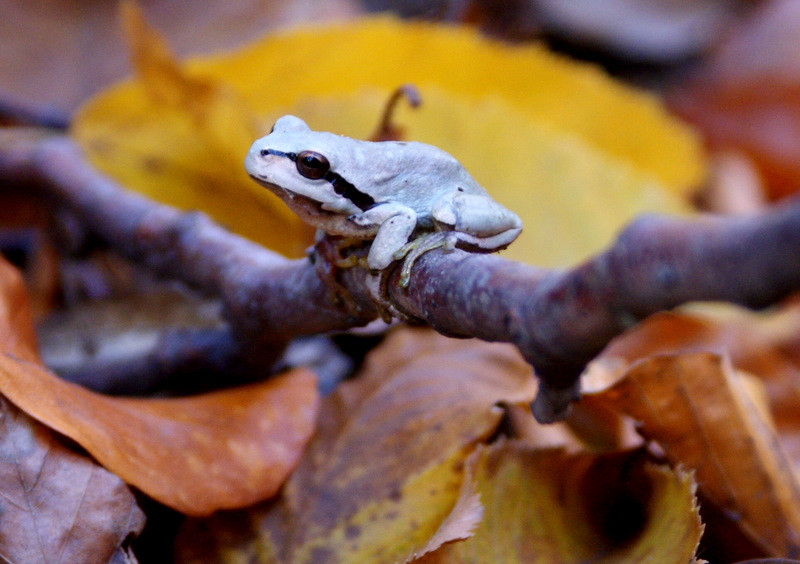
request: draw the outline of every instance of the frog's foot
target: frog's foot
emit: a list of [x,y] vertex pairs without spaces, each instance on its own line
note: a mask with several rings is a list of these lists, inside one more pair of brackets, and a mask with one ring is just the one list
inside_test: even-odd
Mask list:
[[354,253],[342,258],[342,250],[357,247],[365,242],[355,239],[346,238],[342,239],[325,236],[318,237],[309,255],[318,275],[328,288],[331,301],[336,304],[341,304],[356,317],[361,317],[363,313],[361,308],[343,285],[338,281],[338,270],[364,264],[366,259]]
[[383,270],[376,273],[368,273],[365,279],[365,284],[368,290],[370,297],[375,305],[382,320],[387,323],[391,322],[392,317],[396,317],[402,319],[404,317],[401,313],[391,302],[387,296],[387,282],[390,270]]
[[400,260],[405,257],[400,276],[399,285],[403,288],[407,287],[410,281],[411,270],[415,261],[425,253],[438,248],[442,248],[444,252],[451,252],[455,249],[458,238],[457,234],[452,231],[443,231],[426,234],[411,241],[395,252],[393,256],[394,260]]
[[343,238],[328,238],[328,242],[333,259],[332,262],[333,266],[342,269],[358,266],[366,267],[366,259],[358,254],[350,254],[347,256],[343,256],[343,252],[349,249],[354,249],[365,244],[363,240],[350,237]]
[[402,312],[389,300],[387,291],[388,283],[388,279],[391,273],[391,269],[387,269],[368,273],[365,279],[365,284],[367,288],[371,299],[375,305],[382,320],[387,323],[391,322],[392,318],[396,318],[407,323],[417,325],[423,323],[420,319],[414,318]]

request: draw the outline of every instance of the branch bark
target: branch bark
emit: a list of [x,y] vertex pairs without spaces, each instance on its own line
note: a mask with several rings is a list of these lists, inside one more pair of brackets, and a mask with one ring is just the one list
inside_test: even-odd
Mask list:
[[[542,385],[532,408],[539,421],[554,421],[564,416],[571,401],[579,395],[579,376],[584,367],[614,336],[649,314],[694,300],[724,300],[755,308],[770,305],[800,287],[800,201],[796,200],[762,215],[744,218],[696,218],[644,217],[629,225],[611,248],[571,270],[551,271],[512,262],[495,255],[478,255],[459,251],[426,253],[416,262],[410,288],[399,289],[397,268],[388,279],[388,298],[404,313],[447,335],[514,343],[534,367]],[[357,267],[340,272],[340,281],[361,310],[357,313],[331,298],[331,291],[308,260],[289,260],[230,233],[197,212],[184,213],[129,192],[91,168],[69,138],[32,139],[11,135],[0,139],[0,180],[35,179],[43,181],[47,192],[74,211],[97,234],[127,256],[163,274],[179,278],[222,299],[228,320],[242,347],[252,352],[281,346],[294,337],[362,325],[378,315],[365,288],[366,271]]]
[[653,216],[642,217],[628,226],[610,248],[575,268],[562,271],[545,271],[506,261],[498,256],[454,254],[446,265],[448,276],[437,275],[444,267],[436,257],[423,255],[415,267],[415,276],[407,294],[394,290],[391,298],[403,312],[423,319],[442,334],[458,333],[488,340],[514,343],[534,367],[542,385],[533,407],[539,421],[552,421],[562,418],[570,401],[578,398],[580,372],[617,335],[648,315],[692,301],[726,301],[757,309],[775,303],[800,287],[800,200],[795,200],[756,217],[703,217],[688,219]]

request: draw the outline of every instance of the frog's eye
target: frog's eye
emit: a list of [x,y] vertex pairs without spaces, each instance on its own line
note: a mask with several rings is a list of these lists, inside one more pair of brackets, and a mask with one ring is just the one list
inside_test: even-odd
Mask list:
[[313,151],[303,151],[297,154],[296,161],[296,166],[299,173],[306,178],[314,180],[323,178],[330,168],[330,163],[326,157]]

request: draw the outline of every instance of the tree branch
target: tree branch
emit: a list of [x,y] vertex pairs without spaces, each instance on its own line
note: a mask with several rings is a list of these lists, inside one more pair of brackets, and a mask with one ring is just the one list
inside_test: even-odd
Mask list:
[[[542,384],[533,409],[539,421],[552,421],[564,416],[570,402],[578,397],[579,376],[585,365],[614,337],[643,316],[693,300],[724,300],[752,307],[772,304],[800,286],[800,200],[760,216],[744,218],[709,218],[685,219],[645,217],[628,226],[611,248],[571,270],[551,271],[512,262],[495,255],[477,255],[461,251],[425,253],[415,265],[410,287],[402,290],[397,284],[398,268],[388,278],[389,299],[406,315],[423,321],[444,334],[514,343],[536,370]],[[126,191],[91,168],[68,138],[55,138],[34,142],[0,138],[0,180],[37,177],[45,181],[47,192],[72,209],[92,230],[123,253],[158,272],[176,277],[221,298],[235,335],[253,351],[266,345],[281,346],[296,336],[362,325],[377,315],[365,288],[365,271],[358,267],[341,271],[339,279],[361,311],[357,314],[331,298],[331,292],[308,260],[290,261],[220,228],[200,213],[183,213]]]
[[508,262],[497,256],[455,254],[447,265],[448,277],[439,276],[444,266],[434,255],[421,257],[415,266],[415,275],[407,294],[394,289],[390,297],[404,313],[423,319],[442,334],[458,333],[488,340],[514,343],[533,366],[543,385],[533,407],[539,421],[553,421],[563,416],[569,401],[577,398],[580,372],[611,340],[641,318],[687,302],[704,300],[725,301],[756,308],[771,305],[800,287],[800,200],[795,200],[762,215],[747,217],[702,217],[691,219],[649,216],[631,223],[610,248],[570,271],[546,271]]

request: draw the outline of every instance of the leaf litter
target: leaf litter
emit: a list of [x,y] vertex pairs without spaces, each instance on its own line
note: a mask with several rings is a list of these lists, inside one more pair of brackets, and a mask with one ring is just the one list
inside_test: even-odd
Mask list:
[[[690,471],[697,472],[703,495],[740,518],[741,527],[769,554],[793,555],[796,549],[796,485],[791,464],[778,445],[792,428],[788,416],[796,402],[792,394],[782,405],[777,390],[791,388],[791,368],[774,371],[785,379],[766,380],[765,396],[775,412],[778,436],[770,424],[769,408],[737,361],[735,347],[706,353],[702,339],[668,354],[643,350],[624,360],[607,353],[595,367],[606,381],[578,412],[590,420],[601,415],[608,420],[590,443],[574,418],[548,440],[570,442],[570,453],[523,442],[491,442],[504,414],[495,401],[526,401],[502,386],[480,399],[451,382],[454,373],[474,385],[484,352],[467,347],[426,369],[430,374],[451,373],[436,380],[436,390],[448,390],[440,400],[464,426],[462,430],[409,402],[413,397],[434,403],[423,377],[404,375],[404,365],[435,354],[407,346],[399,360],[384,352],[380,383],[363,376],[323,402],[321,425],[299,467],[276,501],[244,512],[221,514],[209,521],[193,521],[188,530],[209,532],[184,553],[235,557],[245,555],[265,561],[291,555],[301,561],[328,556],[347,561],[367,554],[390,561],[414,556],[460,561],[498,549],[480,544],[485,532],[530,535],[520,515],[492,505],[525,496],[502,490],[512,484],[544,489],[544,498],[594,474],[587,470],[607,455],[632,464],[652,494],[645,502],[646,526],[627,539],[631,554],[653,556],[654,538],[668,538],[691,558],[701,532]],[[554,58],[543,52],[503,51],[459,30],[441,34],[432,26],[377,20],[278,35],[232,56],[191,62],[182,69],[165,58],[174,79],[165,83],[166,97],[178,94],[168,106],[176,115],[152,117],[146,91],[165,76],[113,88],[86,106],[73,131],[101,168],[141,187],[153,173],[165,173],[155,184],[189,186],[182,203],[196,208],[203,199],[192,192],[206,177],[197,164],[211,162],[231,168],[256,128],[288,110],[307,115],[314,127],[363,136],[369,132],[385,96],[401,82],[418,82],[431,110],[403,116],[409,136],[442,145],[463,160],[479,179],[500,179],[499,201],[516,194],[538,205],[519,204],[527,225],[545,224],[549,216],[569,217],[570,211],[554,211],[548,199],[570,188],[556,182],[577,162],[589,164],[574,177],[574,187],[600,185],[598,194],[575,191],[571,201],[595,203],[619,189],[619,201],[644,200],[631,214],[650,208],[686,211],[684,196],[703,176],[703,161],[696,136],[665,116],[654,99],[617,87],[593,69]],[[495,92],[496,83],[456,73],[440,73],[435,64],[399,81],[392,64],[349,64],[348,68],[386,69],[373,81],[357,75],[340,81],[314,80],[328,89],[323,92],[294,66],[292,82],[279,74],[259,73],[258,79],[287,86],[270,99],[263,84],[248,82],[253,60],[269,61],[274,50],[302,57],[306,51],[285,48],[298,43],[316,49],[320,42],[341,50],[377,37],[382,45],[391,37],[422,42],[432,54],[486,49],[482,64],[515,63],[517,57],[541,66],[524,75],[537,83],[538,89],[515,87]],[[572,513],[534,548],[513,543],[516,558],[563,558],[558,546],[567,539],[594,557],[623,554],[613,542],[589,527],[585,499],[566,508]],[[565,256],[546,255],[553,230],[543,230],[544,238],[519,244],[524,259],[542,265],[570,263],[599,248],[628,216],[576,211],[590,245],[579,240]],[[622,443],[614,413],[638,420],[642,435],[659,445],[674,470],[613,447]],[[509,150],[486,156],[485,140],[499,132],[501,140],[527,134],[525,146],[541,148],[532,162],[564,164],[554,169],[505,167]],[[239,181],[216,186],[224,208],[248,209],[253,187]],[[588,119],[568,92],[596,91],[606,110]],[[637,114],[632,133],[604,126],[603,118]],[[210,114],[196,113],[186,93],[204,91]],[[162,55],[150,40],[138,65],[145,77],[148,64]],[[166,146],[152,146],[154,125],[166,128]],[[294,225],[291,244],[299,248],[307,235]],[[530,178],[554,178],[530,193]],[[732,485],[759,486],[755,494],[734,491]],[[246,219],[236,217],[228,224],[246,233]],[[663,422],[678,413],[683,414],[675,431]],[[580,452],[603,444],[610,454]],[[503,359],[500,371],[515,372],[514,363]],[[609,225],[595,229],[586,219],[599,218]],[[495,478],[504,472],[527,477],[516,480]],[[383,49],[364,50],[368,57],[386,56]],[[674,158],[664,158],[664,147],[678,151]],[[454,83],[438,83],[439,76],[452,76]],[[215,124],[228,121],[230,136]],[[481,406],[467,417],[464,405]],[[183,155],[169,153],[176,147],[188,149]],[[343,68],[332,65],[330,71],[342,76]],[[477,160],[492,161],[484,172]],[[480,525],[475,493],[481,497]],[[519,180],[502,176],[510,168]],[[732,446],[740,456],[724,455]],[[131,33],[146,38],[146,29]],[[398,54],[399,67],[409,67]]]
[[41,365],[35,350],[33,327],[21,278],[7,262],[0,260],[0,332],[5,335],[0,356],[0,392],[19,408],[46,425],[76,441],[107,468],[160,502],[189,514],[204,515],[222,508],[239,507],[267,498],[274,494],[294,467],[314,428],[318,404],[315,376],[307,371],[298,369],[264,382],[187,398],[161,399],[118,398],[100,395],[60,379]]
[[[601,455],[584,452],[573,454],[521,440],[495,440],[508,427],[507,409],[527,404],[536,389],[532,374],[516,350],[506,345],[447,339],[428,330],[399,329],[391,333],[386,342],[371,353],[362,372],[323,401],[318,431],[298,468],[276,500],[243,511],[220,513],[206,520],[190,520],[179,539],[178,561],[337,562],[393,562],[415,560],[432,562],[495,561],[522,562],[570,562],[603,555],[609,559],[640,556],[693,555],[701,532],[691,475],[651,463],[642,450]],[[603,504],[624,502],[632,494],[625,490],[631,475],[640,476],[645,493],[631,504],[634,517],[649,517],[616,537],[591,521],[603,522]],[[537,425],[528,411],[526,424]],[[596,500],[589,508],[586,499]]]

